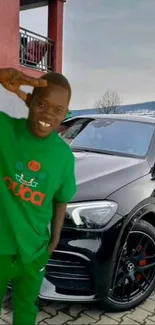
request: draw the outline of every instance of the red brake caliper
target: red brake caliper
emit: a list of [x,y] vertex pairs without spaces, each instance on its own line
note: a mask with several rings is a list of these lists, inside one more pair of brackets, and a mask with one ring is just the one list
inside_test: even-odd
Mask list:
[[[138,266],[145,266],[147,264],[147,260],[145,259],[141,260],[140,260],[138,264],[140,265]],[[136,276],[136,280],[139,281],[142,279],[142,274],[140,273],[139,272]],[[141,245],[139,248],[139,250],[140,252],[143,248]],[[144,251],[144,256],[146,256],[147,255]]]

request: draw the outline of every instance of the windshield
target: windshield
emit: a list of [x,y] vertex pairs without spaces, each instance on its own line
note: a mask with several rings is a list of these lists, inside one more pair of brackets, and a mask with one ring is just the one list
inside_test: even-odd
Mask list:
[[69,124],[61,135],[64,140],[75,150],[86,150],[111,153],[116,154],[120,154],[126,156],[137,156],[142,157],[146,155],[150,145],[154,130],[154,125],[152,124],[132,121],[123,120],[101,119],[94,119],[96,120],[88,119],[83,118],[72,120],[72,124]]

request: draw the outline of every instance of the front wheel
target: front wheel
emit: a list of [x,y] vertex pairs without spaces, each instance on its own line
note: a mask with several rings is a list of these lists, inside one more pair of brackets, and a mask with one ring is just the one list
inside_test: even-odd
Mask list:
[[141,220],[136,223],[134,227],[131,231],[127,240],[122,250],[121,254],[116,271],[115,278],[113,286],[112,295],[106,297],[101,303],[104,309],[108,311],[113,311],[118,312],[128,310],[135,307],[144,301],[152,292],[155,288],[155,228],[147,222]]

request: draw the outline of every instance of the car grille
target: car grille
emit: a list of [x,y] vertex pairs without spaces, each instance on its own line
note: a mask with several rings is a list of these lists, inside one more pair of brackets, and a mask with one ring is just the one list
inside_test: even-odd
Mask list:
[[90,273],[90,262],[84,258],[81,254],[63,251],[55,251],[52,257],[49,261],[46,267],[46,279],[52,283],[56,288],[56,292],[61,294],[72,295],[89,295],[93,294],[93,284]]

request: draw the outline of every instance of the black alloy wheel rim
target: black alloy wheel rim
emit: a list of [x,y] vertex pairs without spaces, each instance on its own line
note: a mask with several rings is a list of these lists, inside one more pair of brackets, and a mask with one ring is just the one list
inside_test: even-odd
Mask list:
[[142,231],[131,231],[122,251],[117,268],[111,297],[109,299],[116,303],[127,304],[135,301],[142,297],[150,288],[152,284],[155,280],[155,241],[146,233]]

